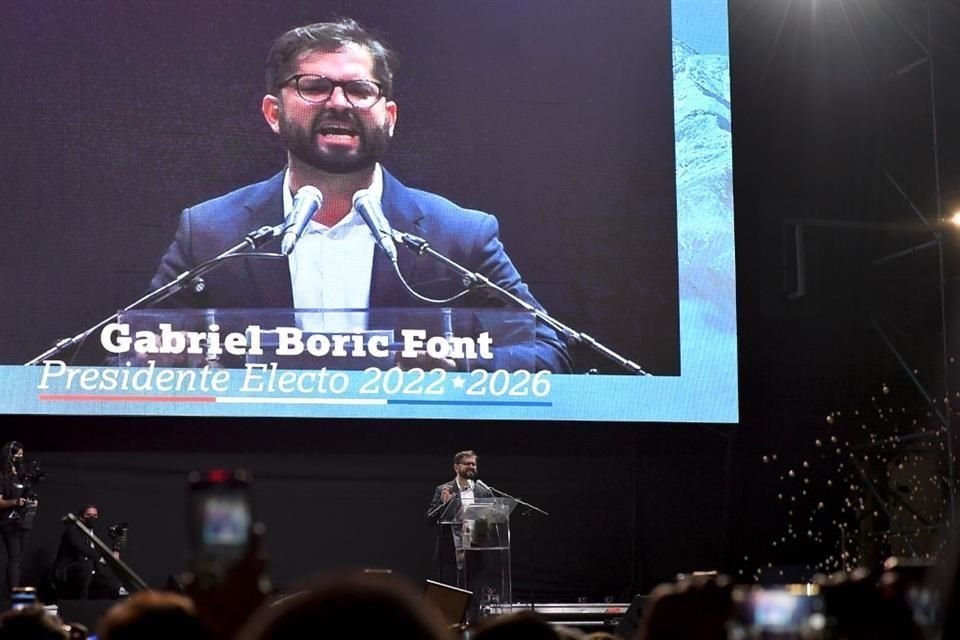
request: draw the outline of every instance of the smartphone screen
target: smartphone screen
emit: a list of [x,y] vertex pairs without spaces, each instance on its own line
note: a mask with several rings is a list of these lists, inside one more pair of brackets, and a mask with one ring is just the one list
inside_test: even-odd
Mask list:
[[33,587],[23,587],[21,588],[14,588],[11,593],[11,609],[21,609],[38,603],[36,591]]
[[751,611],[751,622],[756,626],[764,628],[802,628],[808,625],[810,618],[819,609],[819,600],[814,596],[799,595],[781,591],[756,591],[751,594],[749,600]]
[[753,589],[736,589],[734,595],[736,614],[728,628],[728,637],[734,640],[759,637],[784,637],[808,639],[822,638],[827,622],[823,612],[823,601],[819,594],[802,592],[798,589],[787,588],[773,589]]
[[934,574],[932,562],[922,560],[894,557],[885,561],[884,566],[889,576],[896,576],[895,585],[899,593],[899,597],[910,607],[915,623],[925,630],[934,630],[943,617],[941,594],[935,583],[930,580]]
[[245,549],[249,541],[249,533],[252,520],[249,503],[245,495],[215,492],[204,497],[202,501],[201,535],[202,547],[213,553],[232,555],[233,551]]
[[191,474],[189,494],[191,518],[190,533],[193,555],[194,571],[205,574],[220,574],[241,559],[247,552],[250,542],[251,530],[254,521],[249,479],[245,472],[210,471],[203,474]]

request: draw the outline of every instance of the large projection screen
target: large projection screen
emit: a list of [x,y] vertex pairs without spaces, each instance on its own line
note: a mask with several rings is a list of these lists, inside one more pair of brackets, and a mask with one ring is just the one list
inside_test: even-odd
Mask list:
[[[34,2],[13,2],[4,9],[2,135],[0,203],[9,226],[3,255],[4,339],[0,345],[0,414],[346,417],[735,423],[738,418],[735,268],[727,5],[724,0],[337,1],[235,2]],[[496,217],[503,247],[535,297],[555,319],[644,368],[640,376],[580,342],[568,346],[572,372],[542,371],[521,357],[508,366],[460,366],[450,371],[393,368],[382,361],[349,366],[331,357],[274,362],[242,356],[230,369],[194,360],[190,370],[150,353],[110,361],[101,331],[39,364],[23,365],[62,339],[77,335],[143,295],[175,234],[182,210],[283,172],[286,152],[260,114],[265,56],[272,40],[289,28],[337,16],[351,17],[384,37],[399,54],[394,91],[399,121],[382,166],[402,183]],[[458,310],[461,325],[520,327],[535,321],[528,314],[484,310]],[[230,323],[239,340],[249,339],[248,314],[203,308],[183,326],[196,327],[203,318]],[[498,333],[476,330],[499,353],[511,352]],[[361,321],[373,336],[372,318],[395,322],[392,310],[372,313]],[[382,341],[399,350],[408,336],[399,329]]]

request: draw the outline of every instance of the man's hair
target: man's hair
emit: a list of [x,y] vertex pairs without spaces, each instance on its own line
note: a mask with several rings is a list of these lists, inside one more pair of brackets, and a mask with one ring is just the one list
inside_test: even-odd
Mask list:
[[357,45],[367,50],[373,58],[373,73],[376,81],[381,84],[383,95],[389,98],[393,95],[393,70],[396,65],[396,55],[385,41],[362,27],[354,20],[347,18],[340,18],[335,21],[311,24],[294,28],[279,36],[272,44],[266,62],[266,89],[268,93],[275,94],[282,83],[293,74],[299,56],[306,52],[332,53],[351,45]]
[[553,626],[538,614],[532,611],[524,611],[517,613],[486,618],[470,635],[477,640],[512,640],[520,637],[526,640],[559,640],[560,638]]
[[463,459],[472,457],[475,458],[477,457],[476,453],[472,450],[465,450],[459,452],[455,454],[454,459],[454,464],[460,464]]
[[67,640],[68,634],[59,618],[47,612],[42,606],[32,605],[21,609],[16,609],[8,611],[0,615],[0,640],[18,640],[22,639],[45,640]]
[[87,510],[92,508],[97,510],[99,516],[100,511],[99,507],[95,504],[87,504],[82,507],[82,509],[78,512],[81,517],[83,516],[83,515]]
[[270,606],[262,607],[252,617],[238,636],[239,640],[297,640],[310,637],[349,638],[356,640],[370,640],[382,638],[417,638],[423,640],[445,640],[450,637],[438,612],[423,605],[411,586],[390,576],[370,574],[346,574],[325,579]]
[[180,640],[207,640],[210,636],[198,616],[192,601],[185,597],[177,594],[153,591],[136,593],[128,599],[112,607],[100,622],[98,636],[103,640],[165,640],[173,638]]

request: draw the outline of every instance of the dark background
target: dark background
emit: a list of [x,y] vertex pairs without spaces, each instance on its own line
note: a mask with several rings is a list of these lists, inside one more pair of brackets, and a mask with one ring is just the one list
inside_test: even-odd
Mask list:
[[[385,166],[407,185],[436,192],[460,204],[498,215],[504,244],[535,295],[557,317],[660,375],[679,375],[678,300],[669,17],[667,3],[526,1],[517,3],[375,2],[208,2],[57,2],[16,3],[5,11],[3,49],[6,69],[0,89],[7,98],[0,109],[4,147],[0,201],[14,228],[3,263],[2,295],[20,305],[0,352],[3,363],[24,362],[58,338],[77,333],[142,294],[172,237],[182,208],[271,176],[284,167],[285,154],[260,114],[264,62],[271,41],[290,27],[343,14],[385,34],[401,56],[395,86],[400,122]],[[580,371],[595,366],[620,372],[586,352],[576,354]]]
[[[861,493],[856,481],[825,483],[839,473],[815,442],[840,432],[844,457],[861,439],[870,440],[877,414],[901,416],[918,430],[930,423],[930,411],[909,374],[941,404],[950,391],[956,239],[943,233],[943,263],[935,248],[918,249],[897,260],[876,260],[927,242],[931,233],[902,228],[941,210],[949,212],[958,195],[960,94],[953,85],[960,61],[955,39],[960,17],[953,3],[913,0],[831,3],[737,0],[731,4],[741,402],[741,423],[734,427],[667,425],[291,420],[148,419],[14,417],[0,428],[5,437],[17,437],[50,468],[32,548],[34,570],[50,557],[60,515],[90,499],[103,505],[105,520],[131,522],[130,562],[153,583],[183,564],[184,473],[190,468],[243,464],[256,474],[258,506],[268,525],[267,546],[272,571],[280,583],[343,564],[386,566],[420,578],[428,569],[433,537],[419,519],[434,485],[451,476],[450,457],[458,448],[476,448],[484,480],[551,511],[551,517],[514,521],[515,557],[516,598],[627,597],[683,570],[720,568],[745,581],[813,567],[839,547],[840,502]],[[196,127],[196,154],[234,158],[224,148],[248,148],[248,142]],[[793,219],[807,219],[804,269],[796,269]],[[827,519],[807,521],[805,510],[815,485]],[[234,172],[208,177],[210,194],[233,185]],[[587,56],[609,45],[589,39],[577,49]],[[265,43],[251,44],[248,67],[257,67]],[[65,172],[99,172],[93,162],[60,167]],[[151,194],[149,200],[182,196],[176,183],[163,183],[170,193]],[[107,81],[98,97],[109,111],[114,92]],[[207,25],[218,31],[214,44],[233,33],[234,25]],[[169,69],[168,82],[191,72],[191,65]],[[800,272],[806,277],[804,295],[792,297]],[[54,282],[73,267],[39,274]],[[197,27],[171,14],[167,20],[189,29]],[[192,122],[191,105],[181,106],[183,122]],[[811,223],[863,222],[858,228]],[[849,416],[853,429],[830,431]],[[941,283],[946,283],[948,311],[942,310]],[[250,91],[247,77],[236,79],[240,91]],[[435,38],[419,36],[419,45],[429,48]],[[208,118],[228,113],[211,105]],[[131,291],[144,274],[131,274]],[[100,133],[112,135],[108,119]]]

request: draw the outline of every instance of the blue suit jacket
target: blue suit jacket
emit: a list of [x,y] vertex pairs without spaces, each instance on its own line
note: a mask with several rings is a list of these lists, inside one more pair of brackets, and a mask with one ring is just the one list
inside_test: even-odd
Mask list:
[[[384,170],[383,211],[393,228],[425,238],[435,250],[472,270],[479,272],[526,301],[539,307],[504,250],[499,238],[497,218],[485,213],[462,208],[437,195],[406,187]],[[168,282],[184,271],[219,254],[242,241],[246,234],[263,226],[273,226],[283,222],[282,172],[267,180],[248,186],[184,210],[174,240],[163,257],[151,284],[154,289]],[[204,277],[206,286],[201,293],[183,291],[171,301],[173,305],[197,308],[263,308],[290,309],[294,305],[288,262],[284,260],[233,259]],[[421,294],[434,298],[449,297],[464,288],[460,277],[428,256],[420,256],[401,249],[397,265],[409,284]],[[385,255],[378,250],[374,255],[371,279],[370,308],[425,307],[402,287]],[[564,343],[553,330],[537,323],[535,348],[536,368],[559,372],[571,371],[572,366]],[[457,300],[457,306],[469,307],[503,306],[480,291]]]

